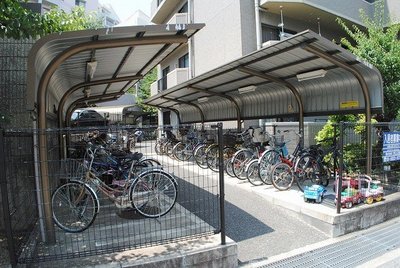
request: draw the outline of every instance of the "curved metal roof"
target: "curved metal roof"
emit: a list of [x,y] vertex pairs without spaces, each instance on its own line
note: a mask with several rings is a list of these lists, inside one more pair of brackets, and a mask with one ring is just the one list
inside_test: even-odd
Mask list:
[[56,112],[61,120],[75,108],[88,106],[93,103],[107,101],[117,98],[138,81],[161,61],[177,48],[187,42],[190,37],[204,26],[203,24],[154,25],[123,27],[109,29],[87,30],[48,35],[37,41],[30,52],[28,60],[28,110],[35,110],[35,105],[41,106],[42,112],[48,113]]
[[[326,115],[340,113],[364,113],[369,106],[369,112],[381,111],[383,106],[383,92],[382,79],[378,70],[341,47],[311,31],[307,30],[292,37],[261,49],[164,91],[145,101],[146,104],[162,108],[173,108],[179,112],[179,116],[182,123],[224,120],[268,118],[296,116]],[[297,74],[309,74],[314,71],[323,77],[299,81]],[[237,89],[255,85],[255,90],[241,95]],[[208,98],[206,102],[198,102],[204,97]]]

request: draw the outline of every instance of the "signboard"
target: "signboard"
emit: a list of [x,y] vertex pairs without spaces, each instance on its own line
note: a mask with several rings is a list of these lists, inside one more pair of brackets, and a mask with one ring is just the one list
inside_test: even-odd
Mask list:
[[340,107],[341,109],[350,108],[358,108],[359,106],[359,102],[354,100],[350,101],[344,101],[340,102]]
[[398,161],[400,160],[400,132],[384,132],[383,139],[383,145],[382,152],[383,162],[387,162]]

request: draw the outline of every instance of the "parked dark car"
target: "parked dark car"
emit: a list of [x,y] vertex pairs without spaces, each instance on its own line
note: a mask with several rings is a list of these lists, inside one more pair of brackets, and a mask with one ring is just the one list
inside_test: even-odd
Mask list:
[[75,110],[71,118],[71,126],[74,127],[80,127],[99,126],[107,126],[110,122],[103,116],[96,111],[94,110]]

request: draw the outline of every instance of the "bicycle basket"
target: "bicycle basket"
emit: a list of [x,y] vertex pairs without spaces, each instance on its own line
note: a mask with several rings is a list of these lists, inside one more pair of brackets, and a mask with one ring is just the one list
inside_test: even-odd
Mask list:
[[236,143],[236,139],[237,141],[236,135],[232,134],[224,134],[223,137],[223,145],[226,146],[234,146]]

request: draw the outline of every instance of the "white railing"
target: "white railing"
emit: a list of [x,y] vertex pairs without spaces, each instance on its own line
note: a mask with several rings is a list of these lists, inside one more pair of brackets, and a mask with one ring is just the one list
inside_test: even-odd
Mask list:
[[151,96],[153,96],[157,94],[159,92],[158,87],[158,81],[153,82],[150,86],[150,92]]
[[176,13],[168,22],[167,24],[187,24],[188,22],[188,13]]
[[177,68],[167,74],[167,87],[170,88],[174,86],[184,82],[188,80],[189,78],[189,68]]

